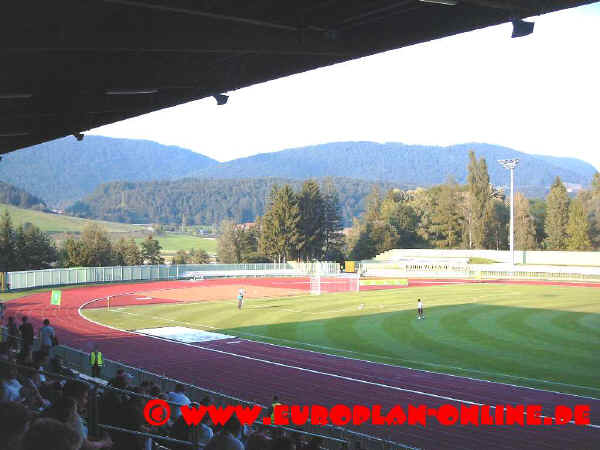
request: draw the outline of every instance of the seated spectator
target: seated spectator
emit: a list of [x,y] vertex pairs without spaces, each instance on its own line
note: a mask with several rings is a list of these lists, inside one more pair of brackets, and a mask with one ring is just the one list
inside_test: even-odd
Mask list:
[[88,438],[88,429],[81,415],[86,409],[88,401],[89,391],[89,385],[80,381],[67,381],[63,389],[63,393],[64,397],[71,398],[77,403],[76,424],[76,430],[83,439],[83,443],[82,450],[87,450],[101,448],[107,448],[113,446],[110,437],[106,436],[101,440],[97,441],[90,441]]
[[[183,416],[181,414],[174,424],[171,431],[171,436],[176,439],[187,441],[193,441],[193,428],[187,425]],[[199,449],[203,449],[214,435],[212,428],[208,424],[210,420],[210,414],[206,413],[197,428]],[[188,446],[176,446],[172,444],[172,450],[185,450],[189,448]],[[197,408],[201,405],[193,403],[189,406],[193,408]]]
[[11,359],[10,356],[10,347],[8,341],[4,341],[0,343],[0,360],[7,361]]
[[[306,450],[306,449],[308,445],[306,441],[305,440],[303,435],[299,433],[295,433],[291,436],[294,442],[296,450]],[[316,449],[318,450],[321,446],[317,446]]]
[[139,387],[140,387],[142,393],[147,394],[149,394],[150,390],[151,384],[149,381],[145,380],[141,382]]
[[[125,404],[122,411],[119,427],[134,431],[145,432],[151,432],[146,426],[146,421],[143,414],[144,403],[144,399],[132,399]],[[120,432],[113,433],[114,444],[114,450],[146,450],[146,448],[153,448],[153,444],[152,439],[128,433]]]
[[185,390],[183,384],[177,384],[174,392],[168,392],[168,402],[172,403],[178,406],[175,410],[174,415],[173,413],[173,418],[176,419],[181,415],[181,412],[179,406],[185,406],[191,404],[191,400],[185,395]]
[[28,367],[30,368],[22,369],[22,373],[24,381],[24,385],[21,394],[25,396],[28,405],[33,409],[38,410],[42,410],[50,406],[50,402],[41,395],[40,388],[42,384],[39,376],[39,372],[33,367]]
[[323,439],[319,437],[315,436],[309,442],[305,448],[307,449],[305,450],[319,450],[323,444]]
[[152,383],[149,389],[149,395],[152,397],[157,398],[161,396],[161,391],[160,387],[156,384]]
[[271,446],[271,439],[267,435],[262,432],[253,432],[248,438],[245,446],[246,450],[260,450],[269,449]]
[[241,431],[241,422],[233,415],[227,422],[221,432],[213,437],[208,443],[205,448],[205,450],[244,450],[244,446],[238,438]]
[[79,426],[78,421],[77,403],[71,397],[63,397],[55,402],[52,406],[45,410],[42,415],[43,417],[53,419],[70,426],[75,429]]
[[66,367],[62,358],[58,355],[50,360],[50,372],[56,373],[62,375],[76,378],[77,374],[67,367]]
[[23,435],[32,416],[28,409],[21,404],[10,402],[0,402],[0,436],[3,436],[0,440],[0,450],[12,450],[20,448],[20,443]]
[[296,447],[293,440],[290,437],[284,436],[273,440],[271,447],[271,450],[294,450],[297,448]]
[[79,450],[82,446],[82,437],[71,427],[53,419],[48,419],[44,418],[35,420],[25,434],[22,441],[22,450],[38,450],[42,449],[63,450]]
[[18,372],[15,365],[4,363],[0,365],[0,384],[2,385],[3,395],[0,400],[4,401],[21,402],[25,399],[21,392],[23,387],[17,378]]

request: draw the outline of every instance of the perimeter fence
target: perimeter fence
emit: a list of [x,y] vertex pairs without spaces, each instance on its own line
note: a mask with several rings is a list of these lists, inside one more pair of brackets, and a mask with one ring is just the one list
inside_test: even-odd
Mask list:
[[243,264],[159,265],[68,268],[12,272],[6,273],[6,289],[15,290],[72,285],[102,283],[170,280],[178,280],[196,277],[210,278],[214,277],[275,276],[295,276],[317,274],[339,274],[339,264],[332,262],[311,262],[305,263],[287,262],[281,263]]

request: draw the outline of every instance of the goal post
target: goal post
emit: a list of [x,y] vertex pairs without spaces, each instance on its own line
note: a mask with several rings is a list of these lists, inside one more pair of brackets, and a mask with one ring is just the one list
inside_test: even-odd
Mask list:
[[344,274],[330,275],[312,275],[310,278],[310,291],[311,295],[320,295],[325,293],[360,292],[360,274],[356,273],[342,273]]
[[310,279],[310,291],[311,295],[320,295],[321,293],[321,279],[320,275],[312,275]]

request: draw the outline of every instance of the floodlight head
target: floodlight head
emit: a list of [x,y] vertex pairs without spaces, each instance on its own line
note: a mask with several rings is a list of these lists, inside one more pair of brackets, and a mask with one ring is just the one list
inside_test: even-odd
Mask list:
[[82,141],[84,137],[84,134],[80,132],[76,132],[78,133],[74,133],[73,135],[77,140],[78,141]]
[[523,37],[533,33],[535,23],[531,22],[527,22],[520,20],[512,20],[513,28],[512,38]]
[[227,103],[229,97],[227,95],[223,94],[217,94],[213,96],[215,99],[217,103],[218,106],[223,105]]
[[505,159],[497,161],[505,168],[511,170],[515,168],[519,163],[519,159]]

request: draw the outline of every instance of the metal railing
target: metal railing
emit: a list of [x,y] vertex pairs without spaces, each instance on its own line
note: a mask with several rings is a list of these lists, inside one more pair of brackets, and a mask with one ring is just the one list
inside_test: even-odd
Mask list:
[[318,262],[306,263],[288,262],[286,263],[235,264],[199,264],[177,265],[156,265],[68,268],[13,272],[6,273],[6,283],[8,288],[12,290],[28,289],[57,286],[100,283],[165,280],[174,280],[191,278],[194,273],[210,277],[233,276],[275,276],[311,274],[315,273],[330,274],[339,272],[339,265],[331,262]]
[[[222,393],[211,390],[187,383],[108,359],[104,359],[104,365],[102,369],[102,378],[111,378],[117,375],[117,371],[121,369],[130,375],[132,384],[138,385],[145,381],[153,383],[159,386],[162,392],[168,392],[174,390],[176,383],[185,386],[187,396],[194,402],[200,402],[207,396],[211,398],[211,403],[218,407],[224,407],[230,405],[241,405],[247,407],[258,405],[266,409],[265,405],[260,404]],[[299,427],[277,427],[292,433],[300,434],[308,438],[319,436],[326,442],[326,448],[334,450],[341,448],[344,443],[351,442],[359,442],[364,449],[383,450],[400,449],[412,449],[412,447],[387,439],[380,438],[346,428],[332,425],[316,425],[308,423]],[[54,354],[60,356],[66,364],[79,370],[88,371],[89,363],[89,354],[79,350],[63,345],[53,348]]]

